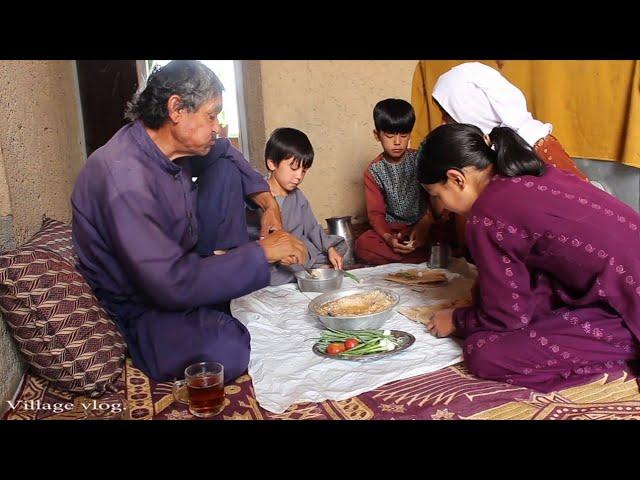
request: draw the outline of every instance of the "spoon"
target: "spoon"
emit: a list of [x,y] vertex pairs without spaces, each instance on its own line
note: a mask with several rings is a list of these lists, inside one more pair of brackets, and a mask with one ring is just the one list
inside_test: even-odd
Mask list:
[[304,269],[311,278],[315,279],[319,278],[318,277],[317,273],[312,271],[311,269],[304,267]]

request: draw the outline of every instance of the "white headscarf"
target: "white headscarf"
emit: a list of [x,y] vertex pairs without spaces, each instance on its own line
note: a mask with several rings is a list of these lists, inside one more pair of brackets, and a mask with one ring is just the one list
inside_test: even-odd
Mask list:
[[526,100],[522,92],[492,67],[476,62],[470,62],[456,66],[439,77],[434,87],[432,96],[456,122],[472,124],[478,127],[487,135],[496,126],[512,128],[532,147],[538,140],[547,136],[552,130],[552,125],[543,123],[533,118],[527,109]]

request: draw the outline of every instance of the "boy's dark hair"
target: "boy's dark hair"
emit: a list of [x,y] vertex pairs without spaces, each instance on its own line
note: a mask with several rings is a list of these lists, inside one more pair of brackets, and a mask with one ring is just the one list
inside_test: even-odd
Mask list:
[[266,144],[265,151],[265,164],[268,169],[267,160],[270,159],[274,162],[276,166],[283,160],[293,157],[297,167],[301,166],[306,169],[310,168],[313,162],[314,156],[314,151],[310,141],[306,134],[299,130],[293,128],[283,127],[277,129],[272,132]]
[[373,116],[375,128],[378,132],[397,133],[406,134],[411,132],[415,123],[415,113],[411,104],[405,100],[389,98],[381,101],[376,104],[373,111]]

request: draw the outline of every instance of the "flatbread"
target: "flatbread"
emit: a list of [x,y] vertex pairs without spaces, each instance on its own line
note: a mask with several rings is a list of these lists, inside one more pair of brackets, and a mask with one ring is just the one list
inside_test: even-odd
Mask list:
[[385,280],[407,285],[419,285],[430,284],[447,283],[448,279],[445,273],[439,270],[421,269],[410,269],[390,274],[384,277]]
[[415,307],[405,307],[397,308],[396,310],[403,315],[413,321],[420,323],[426,324],[430,321],[431,317],[436,311],[444,309],[465,307],[466,306],[470,306],[472,303],[469,298],[462,298],[464,299],[448,300],[439,301],[427,306]]

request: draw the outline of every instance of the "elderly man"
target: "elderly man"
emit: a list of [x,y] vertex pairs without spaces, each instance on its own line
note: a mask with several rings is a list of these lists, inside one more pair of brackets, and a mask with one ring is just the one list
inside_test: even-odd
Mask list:
[[[74,245],[80,260],[79,268],[126,338],[134,365],[158,382],[181,377],[186,366],[197,361],[218,361],[225,366],[225,382],[234,379],[247,369],[250,349],[250,336],[246,328],[229,313],[229,301],[268,285],[270,277],[269,263],[305,263],[307,252],[302,242],[282,230],[278,204],[270,194],[268,184],[224,138],[216,138],[220,130],[218,115],[222,109],[222,84],[212,71],[198,61],[173,61],[152,72],[145,87],[128,106],[127,117],[133,121],[120,129],[106,144],[91,155],[77,178],[72,196]],[[262,239],[254,243],[248,239],[244,212],[245,200],[263,208]]]

